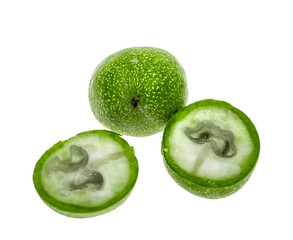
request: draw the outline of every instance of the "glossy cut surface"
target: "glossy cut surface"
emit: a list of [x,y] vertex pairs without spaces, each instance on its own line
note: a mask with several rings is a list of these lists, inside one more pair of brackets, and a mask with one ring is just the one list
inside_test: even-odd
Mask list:
[[260,144],[258,135],[255,127],[251,121],[244,113],[227,102],[210,99],[206,99],[189,105],[183,108],[170,119],[164,131],[162,145],[162,152],[167,170],[175,181],[182,187],[196,195],[207,198],[219,198],[228,196],[239,190],[249,178],[257,162],[260,150]]
[[81,133],[65,141],[61,141],[57,143],[44,153],[35,166],[33,177],[35,188],[42,200],[50,207],[57,212],[70,217],[82,218],[95,216],[109,211],[117,207],[126,200],[135,184],[138,173],[138,165],[133,148],[128,145],[128,143],[117,134],[109,131],[101,130],[96,130]]

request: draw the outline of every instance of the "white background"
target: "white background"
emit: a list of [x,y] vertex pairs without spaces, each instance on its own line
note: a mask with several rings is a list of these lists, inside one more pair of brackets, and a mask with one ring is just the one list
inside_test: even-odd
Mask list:
[[[84,1],[14,1],[0,2],[0,59],[1,149],[0,200],[2,224],[0,234],[1,239],[194,239],[293,239],[293,200],[292,115],[293,45],[293,1],[248,0],[244,1],[171,1],[154,0],[142,1]],[[227,198],[216,200],[209,200],[192,195],[177,185],[166,172],[160,151],[162,133],[144,138],[124,137],[135,149],[140,168],[138,181],[127,201],[114,211],[97,217],[85,219],[72,219],[55,213],[42,202],[34,189],[32,178],[34,166],[41,155],[57,141],[66,139],[82,131],[105,128],[96,121],[89,107],[87,92],[90,77],[95,67],[107,56],[121,49],[136,46],[150,46],[162,48],[173,54],[182,64],[186,72],[189,90],[189,103],[207,98],[212,98],[227,101],[247,114],[257,127],[261,141],[261,152],[258,164],[248,183],[237,193]]]

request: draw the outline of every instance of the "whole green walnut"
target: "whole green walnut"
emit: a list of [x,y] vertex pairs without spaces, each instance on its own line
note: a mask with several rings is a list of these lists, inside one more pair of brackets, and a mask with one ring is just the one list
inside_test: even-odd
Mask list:
[[99,64],[92,75],[89,87],[89,100],[92,111],[99,122],[107,128],[120,134],[132,136],[148,136],[154,134],[163,130],[169,118],[186,104],[188,97],[188,92],[186,78],[184,70],[175,57],[165,50],[151,47],[135,47],[122,50],[111,55]]

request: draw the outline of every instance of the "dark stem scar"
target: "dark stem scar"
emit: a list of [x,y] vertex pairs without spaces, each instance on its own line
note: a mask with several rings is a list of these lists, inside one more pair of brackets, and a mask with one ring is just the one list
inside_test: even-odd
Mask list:
[[138,105],[138,103],[140,99],[140,95],[139,94],[137,98],[132,98],[132,102],[131,100],[132,105],[136,108]]

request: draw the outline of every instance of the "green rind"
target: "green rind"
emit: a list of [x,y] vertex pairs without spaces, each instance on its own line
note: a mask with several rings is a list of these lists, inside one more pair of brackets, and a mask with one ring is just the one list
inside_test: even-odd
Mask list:
[[[125,135],[141,137],[152,135],[163,130],[169,118],[187,103],[188,94],[186,76],[183,68],[176,58],[168,52],[162,49],[150,47],[134,47],[121,50],[109,56],[99,64],[92,75],[89,87],[89,99],[91,110],[98,121],[107,128],[115,132]],[[134,108],[131,104],[132,98],[136,98],[140,96],[138,107]],[[134,63],[130,60],[138,58],[140,62]]]
[[191,180],[187,179],[182,179],[182,178],[177,172],[170,168],[165,158],[164,157],[164,162],[167,170],[170,175],[176,183],[191,193],[200,197],[208,198],[210,199],[214,199],[223,198],[231,195],[241,189],[248,180],[252,172],[252,171],[244,178],[240,181],[232,185],[225,187],[217,187],[215,188],[202,186],[199,184]]
[[[138,174],[138,163],[136,158],[134,154],[134,150],[125,140],[121,138],[119,134],[110,131],[104,130],[91,130],[93,131],[82,132],[71,138],[65,141],[59,141],[44,153],[39,160],[35,166],[33,176],[33,182],[36,190],[42,200],[51,208],[57,212],[61,214],[69,217],[80,218],[84,218],[96,216],[110,211],[116,208],[122,204],[126,200],[134,186],[136,182]],[[124,190],[120,195],[115,197],[103,204],[96,206],[90,207],[80,206],[80,205],[64,203],[56,199],[47,193],[44,189],[41,176],[42,169],[46,161],[50,156],[53,153],[57,150],[63,147],[66,142],[74,138],[78,137],[82,137],[93,134],[106,135],[111,137],[115,141],[119,143],[124,150],[127,158],[129,162],[130,169],[130,173],[129,180]]]
[[[207,100],[198,101],[183,108],[170,118],[165,128],[163,135],[161,151],[164,161],[167,170],[176,183],[188,191],[198,196],[214,199],[226,197],[238,191],[247,182],[255,167],[260,153],[260,140],[256,128],[250,119],[240,110],[234,107],[229,103],[212,99],[205,99]],[[168,153],[163,149],[168,149],[167,140],[176,122],[182,119],[195,109],[201,107],[206,107],[211,106],[228,109],[237,115],[247,129],[253,144],[253,150],[248,160],[250,160],[242,174],[228,180],[220,181],[200,178],[192,175],[180,168]]]

